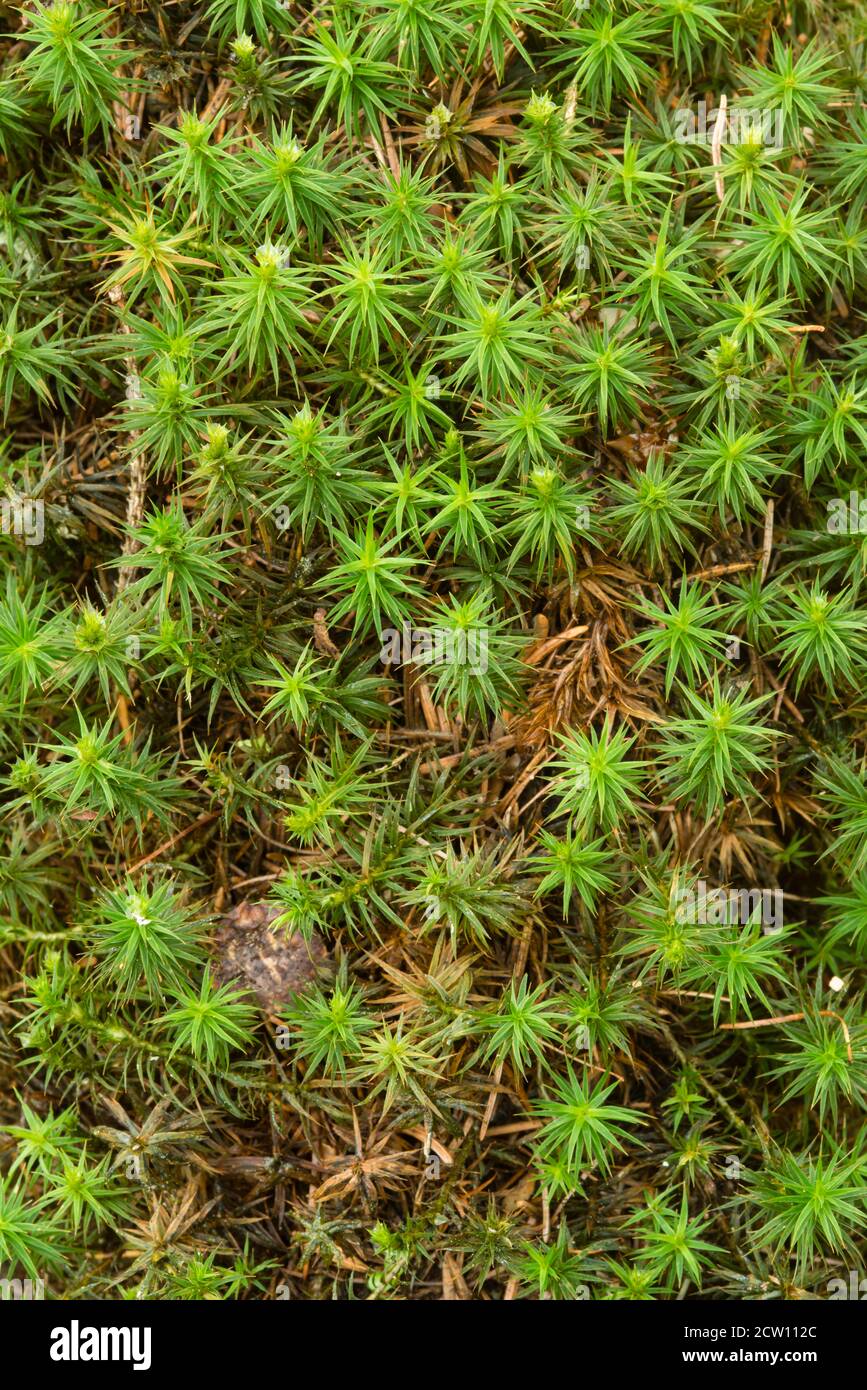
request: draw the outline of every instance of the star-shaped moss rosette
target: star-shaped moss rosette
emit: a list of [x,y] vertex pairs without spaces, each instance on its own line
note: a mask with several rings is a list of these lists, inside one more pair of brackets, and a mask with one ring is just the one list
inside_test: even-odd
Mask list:
[[0,743],[2,747],[0,1263],[10,1278],[43,1279],[59,1298],[719,1299],[827,1296],[831,1280],[864,1264],[867,1037],[862,1000],[867,929],[867,331],[867,201],[862,8],[715,1],[384,0],[373,5],[237,0],[130,8],[65,0],[9,11],[0,69],[0,550]]

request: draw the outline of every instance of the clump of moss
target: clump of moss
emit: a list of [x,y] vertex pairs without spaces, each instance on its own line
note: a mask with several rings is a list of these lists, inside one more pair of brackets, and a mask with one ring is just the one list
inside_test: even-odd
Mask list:
[[0,1040],[0,1264],[66,1298],[439,1297],[614,1299],[824,1295],[841,1262],[863,1259],[867,1082],[863,949],[867,935],[867,638],[867,262],[863,7],[697,2],[284,4],[235,0],[143,11],[61,0],[18,13],[0,50],[0,406],[3,412],[0,637]]

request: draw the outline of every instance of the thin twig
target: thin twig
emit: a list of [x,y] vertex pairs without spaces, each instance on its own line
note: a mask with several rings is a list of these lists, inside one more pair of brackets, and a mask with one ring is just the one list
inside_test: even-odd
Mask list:
[[724,182],[722,174],[722,145],[727,123],[727,97],[724,92],[720,97],[720,103],[712,137],[712,164],[715,171],[715,188],[717,197],[720,203],[724,202],[725,192]]
[[[146,459],[143,453],[137,449],[130,458],[126,518],[127,533],[122,553],[130,558],[137,548],[137,543],[130,533],[141,523],[144,511],[147,473]],[[130,353],[124,357],[126,372],[126,400],[139,402],[142,398],[141,383],[134,358]],[[109,300],[119,309],[121,316],[119,331],[128,336],[132,331],[124,318],[125,300],[121,286],[113,286],[108,293]],[[135,567],[133,562],[119,568],[117,584],[118,593],[125,588]],[[138,431],[132,431],[130,437],[134,444],[138,438]]]
[[[749,1030],[805,1020],[807,1015],[803,1012],[789,1014],[766,1018],[719,1025],[722,1030]],[[849,1063],[853,1063],[853,1054],[849,1029],[844,1019],[834,1011],[828,1010],[819,1010],[817,1016],[834,1018],[840,1023],[847,1047],[847,1054]]]
[[127,871],[130,875],[162,855],[197,829],[203,828],[218,818],[222,812],[216,811],[204,815],[178,832],[156,849],[135,863]]

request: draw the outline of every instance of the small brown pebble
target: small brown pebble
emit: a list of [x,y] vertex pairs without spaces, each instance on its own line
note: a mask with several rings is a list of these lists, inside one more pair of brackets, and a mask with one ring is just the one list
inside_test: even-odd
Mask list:
[[254,993],[263,1011],[275,1013],[322,971],[329,959],[325,944],[315,932],[308,944],[298,933],[288,937],[283,931],[273,932],[270,925],[279,914],[277,909],[264,903],[243,901],[222,917],[213,937],[212,970],[218,985],[233,983]]
[[314,645],[319,652],[332,658],[340,657],[340,651],[331,638],[325,622],[326,614],[326,608],[319,608],[314,612],[313,627]]

